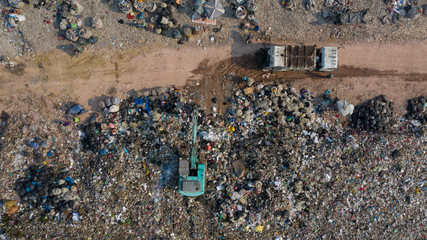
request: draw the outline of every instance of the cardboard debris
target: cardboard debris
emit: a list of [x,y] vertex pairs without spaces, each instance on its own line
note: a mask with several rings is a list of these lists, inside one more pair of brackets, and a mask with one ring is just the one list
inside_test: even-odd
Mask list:
[[244,91],[245,95],[253,94],[254,88],[252,87],[248,87],[250,88],[245,88]]
[[7,215],[11,215],[17,212],[19,208],[19,206],[16,206],[16,201],[6,201],[4,204],[5,210],[6,208],[6,213]]
[[232,163],[235,175],[236,175],[236,177],[240,178],[244,176],[245,172],[245,168],[242,161],[239,159],[232,162]]

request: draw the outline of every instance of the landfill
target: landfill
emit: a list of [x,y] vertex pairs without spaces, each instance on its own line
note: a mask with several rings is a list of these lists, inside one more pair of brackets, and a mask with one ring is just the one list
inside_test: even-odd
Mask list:
[[[7,71],[0,71],[0,198],[0,239],[251,239],[427,239],[426,224],[427,95],[414,96],[424,90],[425,69],[420,69],[420,54],[425,48],[427,1],[405,0],[368,1],[320,0],[221,0],[109,0],[87,1],[65,0],[4,0],[0,6],[2,22],[0,65]],[[342,64],[335,74],[316,71],[262,72],[253,66],[250,54],[271,41],[271,37],[296,43],[319,42],[337,45],[348,65]],[[190,172],[188,160],[194,157],[205,166],[202,194],[194,198],[180,193],[181,163],[188,163],[184,172]],[[314,86],[320,84],[331,89],[319,92],[295,85],[308,78]],[[384,58],[403,58],[383,64],[375,64],[376,54]],[[382,84],[390,89],[401,88],[403,94],[382,90]],[[83,101],[92,92],[108,94]],[[367,90],[358,96],[352,91],[357,87]],[[370,44],[397,41],[385,47]],[[402,95],[407,102],[405,106],[397,106]],[[321,61],[318,54],[310,59],[300,59]],[[361,41],[365,44],[352,44],[347,41]],[[403,43],[415,39],[419,42]]]
[[[59,118],[54,120],[39,119],[35,110],[23,114],[3,112],[1,116],[1,186],[8,199],[2,199],[1,225],[0,236],[4,239],[24,238],[75,239],[124,239],[251,239],[255,236],[264,239],[286,239],[297,238],[310,239],[333,238],[362,239],[370,238],[425,239],[425,170],[427,132],[425,123],[414,124],[414,117],[426,112],[425,96],[410,100],[408,119],[387,120],[393,104],[382,95],[355,106],[355,111],[346,118],[336,112],[336,101],[330,101],[331,91],[323,93],[319,99],[308,89],[297,90],[291,86],[260,83],[244,76],[245,86],[237,88],[228,102],[228,109],[222,114],[213,108],[200,111],[197,147],[200,161],[207,164],[206,190],[204,194],[196,198],[182,196],[178,192],[178,161],[189,157],[191,145],[191,125],[193,109],[198,106],[190,100],[191,93],[172,87],[161,87],[136,91],[125,100],[112,96],[99,99],[97,111],[88,111],[80,104],[66,104],[52,98],[43,100]],[[373,124],[376,118],[383,119]]]

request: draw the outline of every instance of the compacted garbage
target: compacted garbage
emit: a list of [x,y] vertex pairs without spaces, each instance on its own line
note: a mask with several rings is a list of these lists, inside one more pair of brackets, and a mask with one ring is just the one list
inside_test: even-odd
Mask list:
[[351,124],[354,128],[375,131],[382,131],[386,130],[391,126],[393,119],[393,110],[394,102],[388,101],[384,95],[379,96],[370,100],[356,107],[352,116]]
[[[6,200],[2,210],[1,236],[29,238],[104,238],[121,239],[125,236],[130,238],[171,239],[194,237],[210,239],[282,239],[358,238],[422,239],[426,184],[424,170],[426,147],[425,123],[414,126],[412,120],[393,118],[393,104],[383,95],[356,105],[352,115],[343,116],[336,111],[336,101],[331,101],[333,92],[329,92],[319,99],[308,89],[298,90],[287,85],[251,82],[250,86],[243,81],[226,101],[226,110],[213,112],[212,107],[201,108],[198,114],[196,144],[198,161],[205,164],[206,180],[204,194],[197,197],[182,196],[178,189],[179,174],[189,174],[190,167],[181,163],[191,156],[193,135],[191,130],[195,105],[191,98],[195,94],[174,88],[158,88],[136,91],[128,98],[104,97],[92,106],[97,110],[76,124],[69,124],[67,117],[50,120],[36,118],[40,112],[33,108],[17,116],[13,112],[1,119],[6,127],[2,129],[1,166],[9,171],[0,176]],[[422,99],[410,100],[410,114],[422,112]],[[208,102],[212,104],[221,103],[216,97]],[[81,111],[83,106],[78,106],[73,113]],[[58,117],[65,113],[54,110]]]

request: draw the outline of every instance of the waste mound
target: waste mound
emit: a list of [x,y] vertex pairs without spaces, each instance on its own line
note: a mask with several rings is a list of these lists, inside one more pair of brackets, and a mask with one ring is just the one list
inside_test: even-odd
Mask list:
[[66,171],[57,171],[52,167],[31,165],[25,172],[25,177],[20,178],[16,182],[15,188],[22,201],[28,203],[30,207],[37,208],[43,208],[46,213],[55,212],[62,212],[68,209],[72,209],[78,202],[79,198],[77,194],[77,188],[76,184]]
[[354,113],[351,118],[351,126],[357,130],[378,131],[384,131],[388,130],[392,123],[393,109],[394,103],[386,99],[385,95],[380,95],[361,104],[355,107]]
[[407,111],[409,112],[404,116],[408,119],[414,120],[418,120],[421,124],[425,124],[427,121],[427,103],[426,98],[425,96],[422,96],[408,100]]

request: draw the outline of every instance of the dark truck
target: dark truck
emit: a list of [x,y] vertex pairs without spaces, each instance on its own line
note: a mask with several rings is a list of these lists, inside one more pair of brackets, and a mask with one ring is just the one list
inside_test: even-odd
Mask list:
[[304,70],[311,71],[315,70],[320,71],[332,71],[338,68],[338,51],[336,47],[326,47],[316,48],[316,46],[298,45],[272,45],[268,47],[260,49],[259,56],[261,61],[261,65],[264,71],[291,71]]

